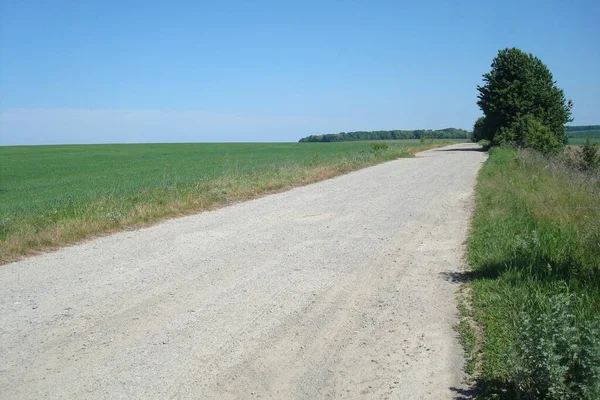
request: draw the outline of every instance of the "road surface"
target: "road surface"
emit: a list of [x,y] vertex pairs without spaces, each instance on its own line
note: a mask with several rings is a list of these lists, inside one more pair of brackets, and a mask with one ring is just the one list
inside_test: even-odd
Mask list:
[[420,153],[417,158],[392,161],[329,180],[216,210],[171,220],[145,229],[118,233],[0,267],[0,399],[30,399],[53,398],[94,399],[142,398],[239,399],[262,398],[289,399],[354,398],[385,399],[451,399],[461,378],[462,358],[453,325],[456,321],[455,286],[446,276],[460,270],[462,251],[472,207],[475,176],[485,157],[474,144],[462,144]]

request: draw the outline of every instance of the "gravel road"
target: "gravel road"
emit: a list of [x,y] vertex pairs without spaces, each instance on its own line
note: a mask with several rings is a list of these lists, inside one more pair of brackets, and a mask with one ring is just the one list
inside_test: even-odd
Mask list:
[[459,271],[477,171],[486,157],[474,144],[462,144],[420,153],[417,158],[392,161],[329,180],[216,210],[161,223],[141,230],[118,233],[0,267],[0,399],[74,398],[79,399],[157,398],[222,399],[274,398],[279,399],[361,398],[378,399],[452,399],[456,394],[450,389],[460,384],[463,359],[453,326],[456,321],[455,285],[446,276]]

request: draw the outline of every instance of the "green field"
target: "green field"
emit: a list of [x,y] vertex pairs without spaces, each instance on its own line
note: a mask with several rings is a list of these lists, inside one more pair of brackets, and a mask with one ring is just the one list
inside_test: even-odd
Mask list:
[[[569,144],[582,144],[585,139],[590,137],[590,140],[595,140],[596,142],[600,142],[600,125],[589,125],[587,126],[567,126],[567,135],[569,138]],[[573,139],[576,142],[572,142]]]
[[148,144],[29,146],[0,147],[0,260],[7,261],[35,250],[73,242],[89,236],[204,209],[322,179],[375,163],[409,155],[409,151],[450,142],[444,141],[422,144],[417,140],[388,142],[388,150],[373,150],[368,142],[336,143],[194,144]]
[[[582,145],[586,140],[586,138],[574,137],[569,137],[568,140],[568,145]],[[593,143],[600,143],[600,137],[590,137],[589,140]]]

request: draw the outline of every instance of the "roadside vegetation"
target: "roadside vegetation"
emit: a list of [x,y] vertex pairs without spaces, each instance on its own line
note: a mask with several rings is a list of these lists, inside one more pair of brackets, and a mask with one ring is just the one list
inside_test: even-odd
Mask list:
[[[468,245],[469,270],[465,272],[466,292],[470,298],[468,314],[461,310],[462,321],[459,330],[469,358],[469,363],[478,397],[485,399],[600,399],[600,179],[598,146],[587,140],[581,148],[569,153],[564,149],[567,138],[565,124],[571,121],[572,104],[557,87],[547,67],[538,59],[517,49],[506,49],[499,52],[479,91],[479,105],[485,115],[475,123],[475,140],[485,139],[492,146],[489,158],[480,173],[476,190],[476,209]],[[470,320],[475,320],[475,327],[466,326]]]
[[74,145],[64,146],[28,146],[0,147],[1,168],[0,193],[0,264],[34,252],[76,242],[87,237],[154,222],[166,218],[214,208],[222,205],[321,180],[373,164],[402,157],[409,157],[418,151],[451,143],[445,140],[422,144],[418,140],[376,143],[339,143],[201,144]]
[[571,399],[600,399],[600,327],[598,318],[600,300],[600,176],[576,170],[568,161],[543,156],[534,151],[503,148],[492,148],[489,158],[480,173],[477,189],[477,204],[472,233],[468,245],[468,259],[472,270],[467,273],[473,304],[475,320],[482,326],[485,337],[481,355],[482,367],[478,383],[484,398]]

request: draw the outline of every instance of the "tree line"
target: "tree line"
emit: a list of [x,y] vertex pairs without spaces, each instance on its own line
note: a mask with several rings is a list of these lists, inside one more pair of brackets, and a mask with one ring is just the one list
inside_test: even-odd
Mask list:
[[600,125],[591,125],[587,126],[567,126],[566,128],[567,132],[567,136],[571,138],[600,138]]
[[343,132],[333,134],[311,135],[300,139],[299,142],[329,142],[352,141],[392,140],[407,139],[419,139],[423,138],[434,139],[471,139],[471,132],[462,129],[452,128],[446,128],[438,130],[403,130],[365,131]]
[[589,125],[587,126],[567,126],[566,128],[568,133],[573,133],[583,131],[593,131],[600,130],[600,125]]

